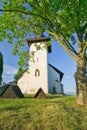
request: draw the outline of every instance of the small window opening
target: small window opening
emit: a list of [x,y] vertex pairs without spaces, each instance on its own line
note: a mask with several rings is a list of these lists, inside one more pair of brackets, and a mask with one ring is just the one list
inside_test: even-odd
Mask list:
[[37,61],[38,63],[39,59],[37,56]]
[[40,71],[37,69],[36,68],[35,75],[36,77],[40,76]]

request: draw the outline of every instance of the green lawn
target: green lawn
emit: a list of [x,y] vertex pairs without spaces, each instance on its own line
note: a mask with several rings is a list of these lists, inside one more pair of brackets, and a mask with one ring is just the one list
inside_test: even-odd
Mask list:
[[21,99],[17,98],[18,99],[0,99],[0,130],[87,130],[87,107],[84,107],[76,105],[75,101],[75,97],[73,96],[52,95],[48,95],[48,98],[46,99],[34,99],[32,95],[28,95]]

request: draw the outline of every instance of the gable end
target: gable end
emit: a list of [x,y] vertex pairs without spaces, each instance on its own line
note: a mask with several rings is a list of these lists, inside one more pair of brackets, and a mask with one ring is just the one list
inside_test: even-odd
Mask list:
[[55,70],[59,75],[60,73],[60,82],[62,80],[64,73],[62,72],[58,69],[50,64],[48,65]]

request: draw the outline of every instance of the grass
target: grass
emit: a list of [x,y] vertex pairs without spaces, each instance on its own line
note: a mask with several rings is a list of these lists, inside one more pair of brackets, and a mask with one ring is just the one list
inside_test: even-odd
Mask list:
[[48,98],[46,99],[34,99],[32,95],[25,95],[25,97],[21,99],[17,98],[18,99],[0,99],[0,130],[87,130],[87,107],[83,106],[76,105],[75,100],[75,96],[54,95],[48,95]]

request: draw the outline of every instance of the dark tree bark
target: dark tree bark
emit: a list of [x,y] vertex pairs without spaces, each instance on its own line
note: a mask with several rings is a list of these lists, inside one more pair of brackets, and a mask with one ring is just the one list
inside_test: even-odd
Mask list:
[[84,54],[78,56],[77,65],[77,70],[74,76],[75,78],[76,83],[76,87],[77,95],[76,102],[81,105],[87,105],[87,82],[86,67],[86,58]]

